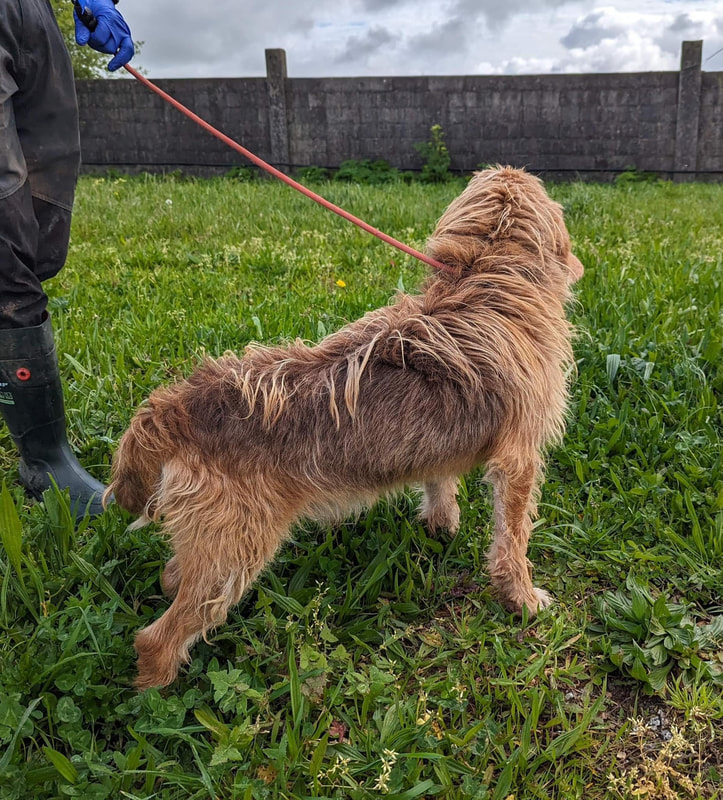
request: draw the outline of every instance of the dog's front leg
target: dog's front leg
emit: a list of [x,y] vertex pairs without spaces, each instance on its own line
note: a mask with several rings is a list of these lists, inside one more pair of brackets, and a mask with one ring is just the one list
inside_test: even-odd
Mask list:
[[532,459],[523,464],[497,462],[490,466],[487,478],[493,486],[495,522],[494,537],[488,556],[489,571],[492,583],[502,602],[508,609],[520,613],[525,606],[531,615],[535,615],[539,609],[549,606],[553,599],[544,591],[533,586],[531,578],[531,566],[527,558],[528,544],[532,526],[532,515],[536,512],[534,499],[538,473],[537,462]]
[[447,478],[434,481],[425,481],[424,486],[424,492],[419,514],[420,519],[432,534],[441,529],[446,529],[453,537],[459,529],[460,512],[456,497],[457,497],[458,482],[456,478]]
[[165,593],[175,597],[170,607],[160,618],[137,634],[134,644],[139,657],[136,687],[141,689],[168,684],[175,679],[180,665],[189,660],[189,647],[210,629],[223,623],[230,607],[236,603],[274,553],[286,534],[296,512],[283,485],[251,475],[234,481],[223,474],[217,465],[189,464],[179,458],[165,465],[158,502],[175,554],[166,566],[161,581]]

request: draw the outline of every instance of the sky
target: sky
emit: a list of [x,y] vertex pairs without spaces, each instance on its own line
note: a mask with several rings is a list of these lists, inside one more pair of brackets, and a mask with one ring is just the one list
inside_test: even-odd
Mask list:
[[679,69],[681,41],[703,39],[703,69],[723,71],[723,0],[636,0],[608,5],[580,0],[361,0],[262,0],[122,0],[120,8],[142,50],[134,63],[143,67],[149,77],[260,77],[265,75],[265,48],[285,48],[289,77],[339,77],[412,75],[517,74],[660,71]]

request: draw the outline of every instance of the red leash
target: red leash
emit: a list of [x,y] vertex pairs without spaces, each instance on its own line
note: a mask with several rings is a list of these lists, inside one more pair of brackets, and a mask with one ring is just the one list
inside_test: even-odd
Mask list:
[[123,67],[139,81],[224,143],[240,153],[256,165],[324,207],[356,225],[390,245],[406,253],[439,270],[455,273],[453,268],[439,262],[384,233],[327,200],[291,178],[252,153],[244,147],[218,130],[158,87],[127,64]]

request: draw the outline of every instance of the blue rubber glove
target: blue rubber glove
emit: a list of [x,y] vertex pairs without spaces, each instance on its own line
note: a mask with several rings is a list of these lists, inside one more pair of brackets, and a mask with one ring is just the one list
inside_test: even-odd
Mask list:
[[129,27],[121,15],[116,9],[113,0],[80,0],[83,11],[89,11],[96,25],[91,22],[88,26],[86,13],[83,20],[79,19],[77,3],[74,10],[75,30],[75,37],[78,45],[89,44],[94,50],[115,56],[108,64],[109,71],[115,71],[131,60],[134,54],[134,47]]

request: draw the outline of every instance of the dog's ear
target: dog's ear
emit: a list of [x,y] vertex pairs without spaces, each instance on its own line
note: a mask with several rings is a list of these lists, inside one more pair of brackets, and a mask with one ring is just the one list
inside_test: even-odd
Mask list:
[[569,269],[571,277],[569,283],[573,283],[579,280],[584,275],[584,267],[581,261],[571,252],[569,252],[567,260],[567,265]]
[[117,504],[134,514],[152,513],[149,504],[160,480],[163,461],[170,447],[169,438],[150,396],[149,403],[138,410],[120,441],[113,460],[111,482],[106,493],[108,497],[113,493]]

